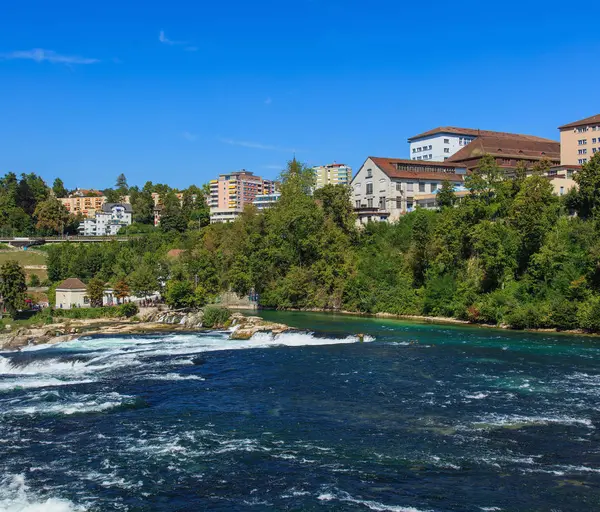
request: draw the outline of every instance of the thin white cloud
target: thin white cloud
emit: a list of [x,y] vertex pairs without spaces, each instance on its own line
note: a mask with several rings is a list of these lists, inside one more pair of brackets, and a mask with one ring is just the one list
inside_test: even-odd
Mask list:
[[15,51],[2,55],[3,59],[18,60],[16,59],[27,60],[32,60],[36,62],[47,62],[55,64],[64,64],[68,65],[81,64],[92,64],[100,62],[99,59],[70,55],[63,55],[51,50],[47,50],[36,48],[36,49],[21,51]]
[[197,139],[197,135],[187,131],[185,131],[182,133],[182,137],[187,140],[190,141],[194,141]]
[[261,167],[265,168],[263,169],[276,170],[281,170],[285,168],[285,165],[265,165]]
[[181,41],[169,39],[166,34],[164,30],[160,30],[158,39],[161,43],[172,46],[185,46],[184,50],[190,52],[194,52],[198,50],[197,46],[190,45],[190,43],[186,41]]
[[276,151],[293,152],[297,150],[277,146],[248,141],[244,141],[232,139],[224,138],[219,138],[220,142],[231,145],[244,147],[248,148],[265,150]]

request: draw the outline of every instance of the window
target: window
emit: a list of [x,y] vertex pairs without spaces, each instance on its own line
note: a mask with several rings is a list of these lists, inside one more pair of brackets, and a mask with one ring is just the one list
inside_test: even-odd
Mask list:
[[586,145],[587,143],[587,139],[582,139],[578,140],[578,145]]
[[407,192],[413,192],[413,183],[411,182],[406,184],[406,188]]
[[413,206],[413,202],[411,201],[407,201],[407,210],[412,210]]
[[379,207],[381,210],[385,210],[386,206],[386,200],[385,196],[381,196],[379,199]]
[[438,187],[438,184],[436,183],[431,183],[431,191],[432,193],[436,191]]
[[428,149],[431,150],[432,150],[432,145],[429,145]]
[[399,183],[398,181],[396,184],[396,191],[400,191],[399,192],[402,190],[401,185],[400,181]]
[[444,148],[444,153],[449,153],[450,151],[450,149],[448,148]]
[[593,148],[592,150],[594,154],[597,152],[597,148]]
[[592,139],[592,144],[595,144],[597,141],[597,139],[595,138]]
[[579,159],[578,162],[581,165],[585,164],[586,162],[587,164],[587,158],[581,158],[583,159]]
[[416,153],[416,148],[412,148],[412,153]]
[[416,160],[421,160],[422,158],[421,157],[417,157]]
[[401,209],[402,207],[402,199],[399,195],[397,198],[396,196],[396,207],[397,209]]
[[369,208],[373,208],[373,200],[374,199],[370,198],[368,199],[367,200],[367,205]]
[[444,140],[444,144],[449,144],[450,142],[450,140],[446,138]]
[[422,150],[421,146],[420,148],[419,146],[417,149],[417,152],[421,152]]
[[372,169],[367,169],[366,173],[366,177],[368,178],[372,177]]
[[560,189],[560,195],[564,195],[564,186],[561,186]]
[[369,195],[373,194],[373,184],[371,183],[367,183],[366,186],[366,194]]
[[356,208],[360,208],[361,202],[360,200],[356,200],[355,205]]
[[419,183],[419,192],[420,192],[424,193],[425,191],[425,183]]

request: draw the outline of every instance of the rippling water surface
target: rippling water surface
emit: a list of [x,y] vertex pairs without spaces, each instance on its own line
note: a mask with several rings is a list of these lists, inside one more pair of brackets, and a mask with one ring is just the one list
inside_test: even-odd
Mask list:
[[[600,341],[594,338],[523,333],[311,314],[264,312],[264,316],[315,332],[284,334],[275,338],[263,334],[247,342],[228,341],[225,333],[85,338],[67,343],[16,352],[0,352],[0,512],[265,510],[486,511],[568,511],[600,510]],[[357,342],[356,333],[368,334],[366,343]]]

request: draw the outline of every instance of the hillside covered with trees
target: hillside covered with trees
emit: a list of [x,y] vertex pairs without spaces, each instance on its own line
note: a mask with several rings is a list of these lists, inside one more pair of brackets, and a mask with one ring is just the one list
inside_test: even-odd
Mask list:
[[[67,277],[98,278],[115,283],[124,280],[135,294],[165,285],[166,299],[174,306],[200,306],[225,289],[242,294],[257,292],[262,306],[272,308],[297,308],[454,317],[475,322],[507,325],[516,328],[600,329],[600,158],[597,154],[577,176],[580,189],[560,198],[552,194],[551,184],[538,168],[529,178],[521,171],[515,180],[504,180],[492,158],[484,160],[479,170],[465,179],[471,194],[458,203],[449,186],[444,186],[439,211],[419,210],[406,215],[394,224],[374,223],[357,230],[348,187],[328,185],[311,195],[313,171],[293,160],[281,177],[281,200],[272,208],[261,213],[249,206],[236,222],[148,235],[125,244],[61,245],[49,249],[48,274],[53,282]],[[167,254],[172,248],[183,249],[175,259]]]

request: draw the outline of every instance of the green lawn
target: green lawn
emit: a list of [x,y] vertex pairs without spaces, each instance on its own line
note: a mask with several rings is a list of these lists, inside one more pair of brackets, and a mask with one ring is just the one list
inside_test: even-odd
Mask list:
[[46,254],[38,251],[26,250],[28,251],[18,250],[0,250],[0,265],[10,260],[14,260],[18,261],[20,265],[24,266],[29,265],[46,265]]

